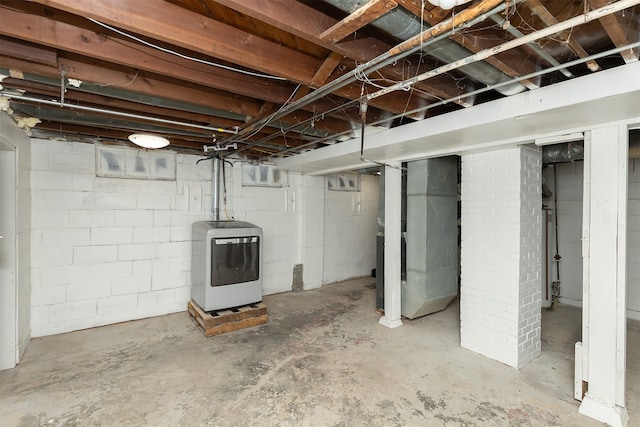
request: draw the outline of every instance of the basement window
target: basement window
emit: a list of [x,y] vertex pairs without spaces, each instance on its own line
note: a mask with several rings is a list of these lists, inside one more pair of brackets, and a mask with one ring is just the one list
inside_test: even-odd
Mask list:
[[267,187],[271,187],[280,188],[288,185],[288,177],[287,172],[279,169],[272,165],[261,165],[243,164],[242,169],[242,186]]
[[168,152],[157,152],[100,146],[97,146],[96,153],[96,176],[101,177],[176,181],[176,166],[174,153]]
[[327,190],[337,191],[358,192],[360,191],[360,174],[351,174],[343,173],[341,174],[333,174],[327,176]]

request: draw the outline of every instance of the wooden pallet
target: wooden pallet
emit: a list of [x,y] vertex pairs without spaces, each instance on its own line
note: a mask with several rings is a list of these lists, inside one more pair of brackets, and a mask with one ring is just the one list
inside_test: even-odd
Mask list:
[[188,311],[191,319],[201,332],[207,337],[213,336],[258,325],[266,324],[268,320],[267,310],[266,306],[263,302],[225,309],[206,312],[193,301],[188,301]]

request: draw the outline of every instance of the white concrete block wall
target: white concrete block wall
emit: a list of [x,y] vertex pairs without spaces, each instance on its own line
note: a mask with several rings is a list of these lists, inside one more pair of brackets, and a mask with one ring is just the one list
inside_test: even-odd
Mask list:
[[[375,244],[378,191],[378,178],[373,176],[363,176],[361,192],[357,193],[328,191],[323,177],[309,177],[294,173],[288,174],[288,186],[281,188],[249,187],[242,186],[241,163],[237,162],[232,169],[226,166],[227,210],[221,202],[221,217],[251,222],[263,228],[264,238],[264,251],[263,264],[264,274],[263,293],[268,294],[292,290],[293,265],[303,264],[304,288],[308,289],[348,278],[369,275],[375,264]],[[354,213],[354,196],[360,205]]]
[[368,276],[375,267],[376,257],[377,218],[379,185],[379,177],[370,175],[361,175],[361,192],[346,192],[325,190],[324,239],[324,276],[323,280],[325,284],[360,276]]
[[[569,305],[582,306],[582,248],[581,244],[583,166],[583,162],[556,164],[557,183],[558,213],[559,253],[563,257],[560,261],[561,294],[560,303]],[[627,255],[627,317],[640,320],[640,159],[630,159],[629,162],[627,240],[628,244]],[[553,174],[552,168],[546,168],[544,171],[545,179]],[[555,279],[555,263],[552,270]],[[549,204],[554,205],[552,199]]]
[[[196,221],[211,219],[211,162],[196,164],[197,156],[176,154],[176,181],[166,181],[95,177],[95,145],[33,139],[31,160],[31,271],[32,276],[31,315],[33,336],[41,336],[184,310],[190,297],[191,243],[191,224]],[[328,282],[369,274],[375,262],[375,228],[378,189],[376,177],[364,177],[358,214],[352,213],[353,193],[342,193],[348,196],[347,205],[336,204],[337,213],[325,208],[325,187],[323,178],[289,174],[289,185],[283,188],[242,187],[241,163],[237,162],[233,168],[226,167],[226,203],[222,199],[220,218],[248,221],[261,226],[264,231],[263,277],[265,294],[291,290],[293,266],[300,263],[307,264],[306,287],[316,287]],[[340,218],[332,232],[343,244],[338,250],[343,254],[326,263],[323,244],[328,240],[324,231],[325,215]],[[322,271],[331,271],[332,275],[327,281]]]
[[[558,252],[562,258],[559,263],[560,281],[560,304],[580,305],[582,300],[582,248],[581,241],[583,209],[583,163],[578,161],[573,163],[561,163],[555,165],[556,171],[557,183],[553,186],[553,166],[546,167],[543,171],[544,178],[550,185],[550,189],[556,191],[556,195],[544,200],[545,204],[549,205],[553,209],[553,215],[557,215],[549,225],[549,234],[555,234],[555,219],[558,223]],[[549,272],[551,281],[557,280],[557,262],[552,262]],[[557,248],[553,245],[549,249],[554,255]],[[557,206],[554,205],[557,197]]]
[[292,287],[293,273],[293,266],[300,262],[300,221],[301,209],[299,202],[301,188],[300,183],[301,175],[290,173],[288,186],[279,188],[242,186],[242,162],[235,162],[232,168],[226,165],[225,169],[227,192],[227,204],[226,209],[223,200],[220,205],[220,219],[233,219],[250,222],[259,226],[263,229],[263,294],[269,294],[290,291]]
[[156,315],[185,310],[190,294],[190,226],[192,222],[211,218],[210,164],[195,165],[198,156],[176,154],[177,181],[141,180],[95,177],[95,146],[91,144],[50,141],[34,139],[32,143],[31,164],[31,216],[32,336],[41,336]]
[[464,155],[462,159],[462,243],[461,266],[461,346],[517,368],[539,353],[540,240],[541,220],[540,186],[540,156],[537,151],[526,148],[512,148],[489,152]]

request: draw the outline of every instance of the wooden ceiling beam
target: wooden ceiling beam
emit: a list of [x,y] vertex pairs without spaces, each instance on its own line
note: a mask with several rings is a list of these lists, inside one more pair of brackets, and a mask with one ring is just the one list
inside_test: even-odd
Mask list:
[[309,84],[313,75],[320,64],[317,59],[267,40],[256,37],[250,34],[173,4],[159,0],[134,1],[126,0],[111,0],[107,2],[97,2],[93,0],[34,0],[38,3],[80,16],[94,19],[117,28],[178,46],[270,75],[282,77],[301,84]]
[[[258,82],[245,78],[227,76],[219,77],[211,67],[205,67],[201,64],[186,63],[179,58],[174,58],[150,48],[128,40],[115,40],[92,31],[80,28],[52,19],[21,12],[14,9],[1,9],[5,21],[0,28],[0,33],[13,37],[109,62],[176,78],[209,87],[215,90],[223,90],[230,86],[238,86],[237,90],[244,93],[235,97],[218,91],[218,97],[225,97],[226,109],[238,114],[253,114],[259,110],[261,104],[249,98],[249,94],[254,93],[270,98],[275,98],[274,89],[281,93],[276,98],[284,100],[286,88],[281,87],[263,91],[266,85],[260,86]],[[100,75],[93,77],[99,83]],[[32,28],[39,28],[34,32]]]
[[[551,26],[557,24],[558,21],[539,0],[526,0],[526,4],[533,14],[539,18],[546,26]],[[570,49],[580,58],[584,58],[590,56],[581,45],[579,42],[572,38],[572,33],[568,29],[557,34],[557,37],[565,40]],[[601,68],[594,59],[586,62],[586,64],[590,71],[595,72],[601,70]]]
[[397,7],[397,3],[392,0],[370,0],[368,3],[360,7],[352,13],[342,20],[336,23],[320,34],[320,38],[331,43],[335,43],[343,39],[347,36],[355,32],[366,25]]
[[[515,59],[513,55],[503,53],[487,58],[485,61],[508,76],[515,77],[532,73],[536,71],[536,64],[527,58],[522,56],[517,56]],[[432,10],[422,9],[423,4],[422,0],[397,0],[399,4],[416,16],[422,19],[431,26],[435,26],[444,20],[450,17],[451,12],[438,8]],[[491,48],[501,43],[504,40],[491,40],[486,38],[473,36],[473,33],[458,32],[450,36],[450,39],[454,41],[471,52],[476,53],[483,50]],[[530,89],[535,89],[539,87],[534,81],[527,80],[520,82]]]
[[[321,39],[320,34],[339,21],[295,0],[281,0],[275,1],[253,0],[215,0],[228,7],[309,41],[317,44],[353,60],[358,64],[366,62],[389,51],[393,46],[385,43],[378,39],[364,37],[353,40],[347,39],[339,43],[334,43]],[[421,82],[416,86],[421,90],[439,98],[449,98],[470,91],[464,83],[457,82],[449,76],[443,75],[426,82]],[[407,77],[406,68],[401,64],[384,67],[380,72],[392,80],[403,80]],[[426,71],[430,67],[422,64],[417,75]]]
[[[74,112],[78,114],[69,114],[73,122],[82,122],[84,118],[96,118],[96,117],[113,120],[113,123],[137,123],[156,128],[159,133],[175,134],[177,132],[188,132],[194,134],[189,137],[195,140],[210,141],[215,133],[214,131],[196,130],[189,126],[187,121],[184,125],[176,124],[158,123],[153,119],[176,120],[170,117],[156,116],[133,110],[125,110],[121,109],[117,110],[110,109],[108,110],[99,104],[67,102],[64,109],[60,107],[44,105],[36,100],[46,98],[31,94],[31,100],[11,100],[12,105],[27,105],[53,111],[58,117],[69,112]],[[123,113],[132,115],[128,118],[121,118],[116,115],[118,113]],[[74,107],[88,107],[94,110],[90,112],[77,108]],[[96,128],[102,127],[95,124]]]
[[[222,112],[225,105],[217,103],[213,96],[207,94],[208,88],[199,88],[195,86],[183,86],[159,80],[152,76],[141,73],[136,74],[135,70],[126,70],[121,67],[116,71],[99,64],[88,64],[78,60],[63,57],[59,59],[61,69],[66,69],[66,77],[88,82],[96,76],[102,76],[101,84],[117,89],[123,88],[132,93],[152,97],[162,96],[175,101],[215,110]],[[10,57],[0,57],[0,64],[9,68],[54,79],[60,79],[60,73],[58,69]],[[316,123],[316,128],[321,131],[336,133],[347,131],[352,128],[351,124],[345,121],[327,118]],[[222,116],[213,116],[217,120],[211,126],[232,128],[243,124],[242,121],[228,119]],[[285,123],[293,124],[297,123],[297,118],[284,117],[280,120]],[[300,117],[310,118],[311,114],[304,111],[297,111]]]
[[[110,139],[122,141],[127,141],[127,145],[138,147],[132,143],[128,142],[128,137],[130,132],[105,127],[101,128],[76,124],[45,120],[35,126],[35,130],[41,130],[64,135],[69,134]],[[170,148],[180,147],[181,148],[187,148],[201,151],[204,143],[170,136]]]
[[255,116],[251,117],[247,117],[244,123],[246,125],[252,124],[266,117],[277,109],[276,104],[269,102],[265,102],[262,106],[259,112]]
[[[616,47],[620,47],[638,41],[638,34],[640,34],[640,21],[637,14],[638,6],[631,10],[628,10],[608,15],[599,19],[601,24]],[[626,63],[636,62],[639,58],[640,48],[624,50],[621,55]],[[610,0],[590,0],[591,8],[595,9],[603,7],[610,3]]]
[[[235,113],[252,116],[257,114],[263,101],[285,103],[293,89],[291,85],[283,86],[281,82],[274,83],[236,73],[232,76],[216,68],[174,57],[128,40],[116,40],[91,31],[80,28],[55,20],[13,10],[4,9],[2,15],[7,17],[9,24],[0,27],[0,33],[83,55],[118,64],[210,87],[214,90],[224,90],[242,94],[234,96],[219,92],[215,96],[225,98],[226,109]],[[376,105],[399,112],[407,105],[404,96],[396,96]],[[321,113],[335,107],[334,103],[323,100],[319,100],[307,108]],[[344,88],[335,93],[345,96],[355,92]],[[100,81],[100,74],[95,74],[92,79]],[[30,28],[42,28],[42,31],[34,32]],[[247,96],[259,97],[259,101]],[[309,84],[313,84],[314,73]],[[319,70],[324,70],[320,63]]]
[[43,47],[19,41],[8,37],[0,36],[0,51],[2,51],[4,55],[24,58],[29,61],[53,67],[57,67],[57,52],[53,49]]
[[[65,94],[65,98],[71,102],[83,103],[99,105],[103,108],[119,111],[124,110],[134,111],[138,113],[145,114],[176,120],[183,120],[212,126],[221,127],[232,127],[242,122],[224,119],[225,123],[221,124],[221,118],[209,115],[169,108],[144,104],[103,95],[86,92],[71,88],[66,88]],[[6,88],[23,90],[27,92],[42,95],[60,96],[60,87],[52,85],[8,77],[2,81],[2,86]]]
[[325,84],[331,75],[334,71],[339,65],[343,57],[342,55],[336,52],[331,52],[328,57],[324,60],[322,64],[316,72],[313,77],[311,86],[314,88],[318,88]]
[[[175,123],[157,123],[154,118],[172,120],[168,117],[158,117],[144,114],[138,111],[124,110],[105,110],[101,105],[84,103],[80,104],[67,102],[64,108],[45,104],[37,101],[46,98],[32,95],[29,100],[17,99],[11,99],[11,106],[17,106],[21,105],[32,107],[40,111],[42,117],[62,122],[75,123],[94,126],[98,129],[104,126],[118,128],[125,128],[132,131],[145,130],[171,135],[181,135],[185,138],[192,138],[196,140],[211,141],[215,131],[195,130],[184,121],[184,125]],[[123,113],[132,115],[125,118],[118,116],[114,113]],[[93,111],[85,111],[85,107],[91,108]]]
[[[161,107],[151,106],[138,103],[80,91],[75,89],[67,88],[64,98],[69,102],[75,102],[84,106],[108,109],[112,111],[145,115],[150,117],[171,120],[181,119],[187,123],[191,123],[216,127],[232,128],[243,125],[241,121],[228,120],[206,115]],[[12,78],[8,78],[2,81],[4,87],[21,89],[37,94],[59,96],[60,92],[59,87]],[[281,131],[272,127],[264,127],[257,132],[257,137],[265,137]],[[296,124],[301,120],[307,120],[312,117],[308,115],[303,118],[292,118],[288,121],[290,125]],[[166,127],[191,131],[190,127],[171,126],[160,125]],[[141,123],[153,123],[153,121],[137,120],[130,119]],[[101,116],[108,117],[108,113]],[[287,122],[286,118],[283,122]]]
[[[128,142],[128,136],[137,130],[133,128],[124,131],[121,127],[112,127],[108,125],[97,127],[80,123],[51,120],[43,120],[35,126],[35,129],[42,130],[64,134],[68,133],[102,138],[109,138]],[[212,144],[211,138],[169,134],[165,135],[170,141],[172,146],[176,146],[195,149],[202,150],[203,145]],[[292,135],[287,136],[277,136],[258,146],[271,148],[275,151],[285,147],[297,147],[308,143],[303,141]],[[243,143],[256,142],[252,140],[248,140]]]
[[61,70],[65,70],[67,78],[73,78],[90,84],[95,83],[96,77],[100,76],[99,84],[116,90],[125,89],[131,93],[151,97],[156,97],[160,94],[168,99],[222,112],[225,106],[225,102],[220,102],[213,94],[209,95],[208,88],[203,87],[180,85],[159,80],[153,76],[124,67],[114,70],[98,63],[90,64],[75,58],[59,57],[59,69],[11,57],[1,57],[0,64],[8,68],[53,79],[60,79]]
[[387,51],[388,46],[376,39],[360,38],[348,41],[347,47],[343,49],[341,44],[335,45],[320,38],[320,34],[340,21],[295,0],[279,0],[275,1],[253,0],[216,0],[216,2],[236,11],[301,38],[361,62],[364,62]]

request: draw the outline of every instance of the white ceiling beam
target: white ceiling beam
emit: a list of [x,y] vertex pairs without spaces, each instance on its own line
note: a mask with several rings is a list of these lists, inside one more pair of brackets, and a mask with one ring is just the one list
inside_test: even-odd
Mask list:
[[534,142],[537,138],[582,131],[607,123],[617,122],[640,123],[640,108],[637,101],[640,97],[640,61],[590,75],[461,110],[365,136],[365,148],[364,157],[371,162],[361,162],[360,157],[360,139],[356,138],[333,145],[276,161],[279,168],[315,175],[371,167],[376,162],[404,161],[484,150]]

